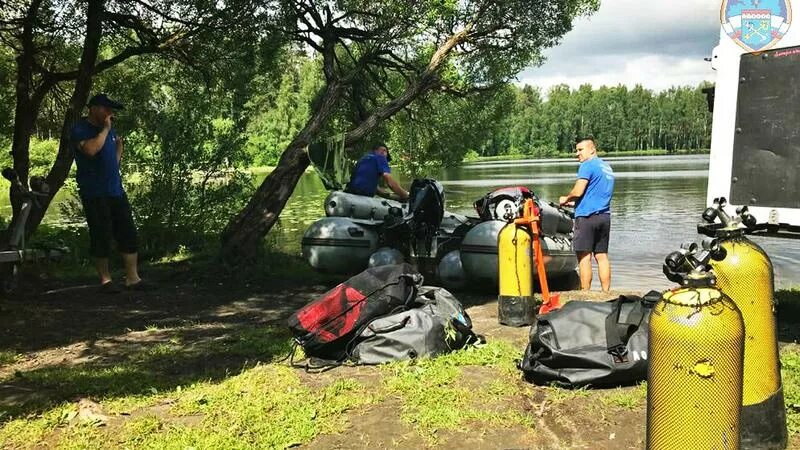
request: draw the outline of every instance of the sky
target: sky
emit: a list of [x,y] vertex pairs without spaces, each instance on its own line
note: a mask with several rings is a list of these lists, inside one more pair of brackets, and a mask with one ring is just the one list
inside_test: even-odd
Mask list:
[[601,0],[601,6],[593,16],[579,18],[574,21],[572,30],[563,37],[561,44],[544,52],[547,60],[542,66],[527,69],[517,76],[517,83],[538,86],[545,90],[556,84],[565,83],[575,88],[587,82],[594,86],[623,84],[632,87],[638,84],[655,91],[661,91],[675,85],[695,85],[704,80],[714,81],[714,72],[704,58],[709,56],[719,40],[721,0]]

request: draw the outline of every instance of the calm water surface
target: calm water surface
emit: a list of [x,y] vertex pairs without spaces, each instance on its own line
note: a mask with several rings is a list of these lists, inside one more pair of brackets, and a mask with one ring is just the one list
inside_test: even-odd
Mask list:
[[[662,289],[673,286],[661,273],[663,258],[683,242],[698,238],[696,225],[705,206],[708,163],[708,155],[608,158],[616,174],[615,194],[612,203],[612,228],[609,254],[612,262],[612,288],[632,290]],[[474,216],[472,202],[495,188],[513,185],[524,185],[532,189],[542,198],[555,201],[573,186],[578,163],[573,160],[515,160],[467,164],[461,167],[444,169],[434,176],[445,185],[447,210]],[[322,202],[327,194],[315,174],[309,173],[304,176],[282,215],[279,232],[273,237],[284,250],[295,253],[300,251],[299,239],[308,225],[324,214]],[[756,242],[766,250],[775,265],[776,282],[779,287],[787,287],[800,284],[800,274],[795,268],[800,261],[800,240],[765,238],[755,238]],[[595,274],[594,285],[600,288]]]

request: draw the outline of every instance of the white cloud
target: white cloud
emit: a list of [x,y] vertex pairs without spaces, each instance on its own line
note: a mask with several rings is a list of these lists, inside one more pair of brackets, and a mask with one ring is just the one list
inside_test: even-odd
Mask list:
[[588,83],[596,87],[603,85],[614,86],[621,84],[630,87],[640,84],[649,89],[659,91],[675,86],[689,85],[694,86],[705,80],[714,80],[714,73],[709,63],[701,59],[692,59],[663,55],[654,54],[632,57],[621,57],[591,58],[595,59],[605,59],[610,63],[605,66],[593,65],[585,65],[586,70],[573,70],[544,74],[533,72],[529,75],[519,76],[519,84],[527,84],[540,87],[545,91],[550,87],[557,84],[566,84],[573,88]]
[[593,16],[576,20],[572,31],[565,36],[560,45],[545,52],[548,61],[541,67],[527,69],[518,76],[519,83],[535,85],[546,89],[555,84],[564,83],[574,87],[589,82],[595,86],[623,84],[629,86],[639,84],[657,91],[676,85],[694,85],[704,80],[713,80],[714,73],[703,58],[710,55],[718,40],[720,4],[718,0],[683,0],[644,2],[640,0],[602,0],[599,11]]

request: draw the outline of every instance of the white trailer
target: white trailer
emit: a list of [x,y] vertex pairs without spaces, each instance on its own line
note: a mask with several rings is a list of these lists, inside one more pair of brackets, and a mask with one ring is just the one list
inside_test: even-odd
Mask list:
[[709,106],[713,105],[713,121],[707,199],[709,207],[721,196],[735,207],[747,206],[757,224],[750,229],[752,233],[800,237],[800,24],[792,24],[790,0],[726,0],[722,1],[720,39],[712,54],[711,63],[716,73],[715,89],[709,93]]

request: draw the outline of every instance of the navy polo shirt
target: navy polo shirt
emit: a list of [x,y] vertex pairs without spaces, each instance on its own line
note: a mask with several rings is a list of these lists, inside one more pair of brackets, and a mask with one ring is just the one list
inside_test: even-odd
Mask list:
[[387,159],[383,156],[375,153],[369,153],[360,159],[356,165],[348,185],[349,190],[365,196],[372,196],[376,193],[380,177],[385,173],[391,173]]
[[70,134],[71,144],[74,150],[77,173],[76,178],[79,189],[80,197],[85,198],[108,197],[120,197],[124,195],[116,152],[116,129],[111,128],[100,151],[93,156],[86,155],[79,147],[80,142],[93,138],[102,131],[102,127],[98,127],[90,123],[86,118],[82,118],[73,127]]

